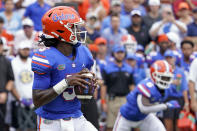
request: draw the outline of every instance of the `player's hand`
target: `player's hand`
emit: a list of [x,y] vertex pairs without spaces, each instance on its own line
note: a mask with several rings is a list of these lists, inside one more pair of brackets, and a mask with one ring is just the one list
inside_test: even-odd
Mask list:
[[[79,86],[83,88],[87,88],[86,85],[91,86],[91,82],[90,82],[91,81],[95,82],[96,81],[96,78],[94,77],[95,75],[89,71],[89,70],[85,68],[86,69],[84,69],[78,73],[72,74],[71,76],[67,76],[66,80],[68,85],[71,86]],[[93,77],[87,76],[85,75],[83,75],[87,73],[89,73],[93,74]],[[89,80],[89,82],[85,80],[86,79],[90,79],[90,81]],[[93,83],[95,84],[97,83]]]
[[171,109],[180,108],[180,107],[179,103],[175,100],[170,100],[172,101],[168,101],[167,104],[166,102],[167,108]]

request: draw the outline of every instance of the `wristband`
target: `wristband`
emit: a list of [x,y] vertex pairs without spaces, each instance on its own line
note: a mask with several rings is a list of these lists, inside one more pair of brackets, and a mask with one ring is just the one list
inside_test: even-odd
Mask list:
[[106,104],[106,100],[105,99],[101,99],[101,104]]
[[54,90],[58,95],[62,93],[68,86],[67,80],[65,79],[62,80],[54,86],[53,87]]

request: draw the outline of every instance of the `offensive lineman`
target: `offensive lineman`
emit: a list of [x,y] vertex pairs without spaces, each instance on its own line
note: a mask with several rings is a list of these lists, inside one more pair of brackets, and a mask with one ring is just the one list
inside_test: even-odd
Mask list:
[[[83,41],[80,41],[80,34],[86,35],[86,31],[80,31],[77,27],[83,23],[77,12],[73,9],[69,7],[64,6],[60,6],[51,9],[43,16],[42,21],[42,25],[44,34],[41,37],[42,41],[47,48],[45,49],[41,49],[33,55],[32,60],[32,69],[34,72],[33,97],[33,101],[36,108],[37,120],[37,127],[39,131],[96,131],[97,129],[89,122],[85,118],[82,114],[80,101],[76,97],[75,92],[73,88],[75,86],[81,86],[81,88],[86,88],[86,85],[90,85],[90,82],[84,80],[89,77],[82,75],[84,73],[88,73],[90,68],[93,64],[93,59],[91,54],[88,49],[84,46],[80,44]],[[96,78],[89,78],[94,82],[96,87]]]
[[180,107],[177,101],[173,100],[170,101],[166,103],[163,103],[165,89],[168,89],[170,84],[172,83],[173,75],[171,66],[165,61],[163,60],[157,60],[150,68],[151,78],[148,78],[141,81],[133,91],[128,94],[127,99],[127,103],[123,105],[120,109],[120,113],[119,113],[114,126],[113,131],[130,131],[132,127],[133,128],[140,128],[140,131],[165,131],[165,128],[159,119],[153,114],[151,113],[155,113],[168,108],[178,108]]

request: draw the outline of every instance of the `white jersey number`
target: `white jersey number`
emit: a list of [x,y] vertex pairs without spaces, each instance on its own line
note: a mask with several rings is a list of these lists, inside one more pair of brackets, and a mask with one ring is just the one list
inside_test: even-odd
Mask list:
[[63,93],[63,97],[66,101],[70,101],[74,100],[74,99],[76,96],[74,91],[74,87],[70,87],[66,89]]

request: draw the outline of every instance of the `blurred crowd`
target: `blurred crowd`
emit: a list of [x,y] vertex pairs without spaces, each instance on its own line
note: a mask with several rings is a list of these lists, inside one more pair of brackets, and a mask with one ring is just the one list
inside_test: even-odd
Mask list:
[[91,112],[98,115],[93,118],[97,120],[92,123],[101,131],[107,130],[110,131],[113,127],[120,106],[126,102],[126,95],[135,88],[138,83],[149,76],[149,68],[154,61],[164,59],[174,68],[174,80],[170,89],[166,90],[166,100],[176,99],[181,106],[181,109],[167,110],[158,114],[164,123],[167,131],[177,130],[177,121],[181,110],[197,112],[197,70],[197,12],[197,1],[193,0],[1,0],[0,3],[0,94],[0,130],[35,130],[36,126],[36,117],[33,111],[32,95],[33,73],[31,70],[31,57],[34,51],[41,48],[45,48],[43,44],[39,42],[39,37],[42,33],[42,28],[41,19],[45,12],[55,6],[63,5],[64,6],[71,6],[77,10],[82,19],[86,21],[82,29],[87,31],[86,42],[95,60],[95,65],[93,70],[99,79],[100,88],[95,93],[94,97],[97,103],[97,111]]

